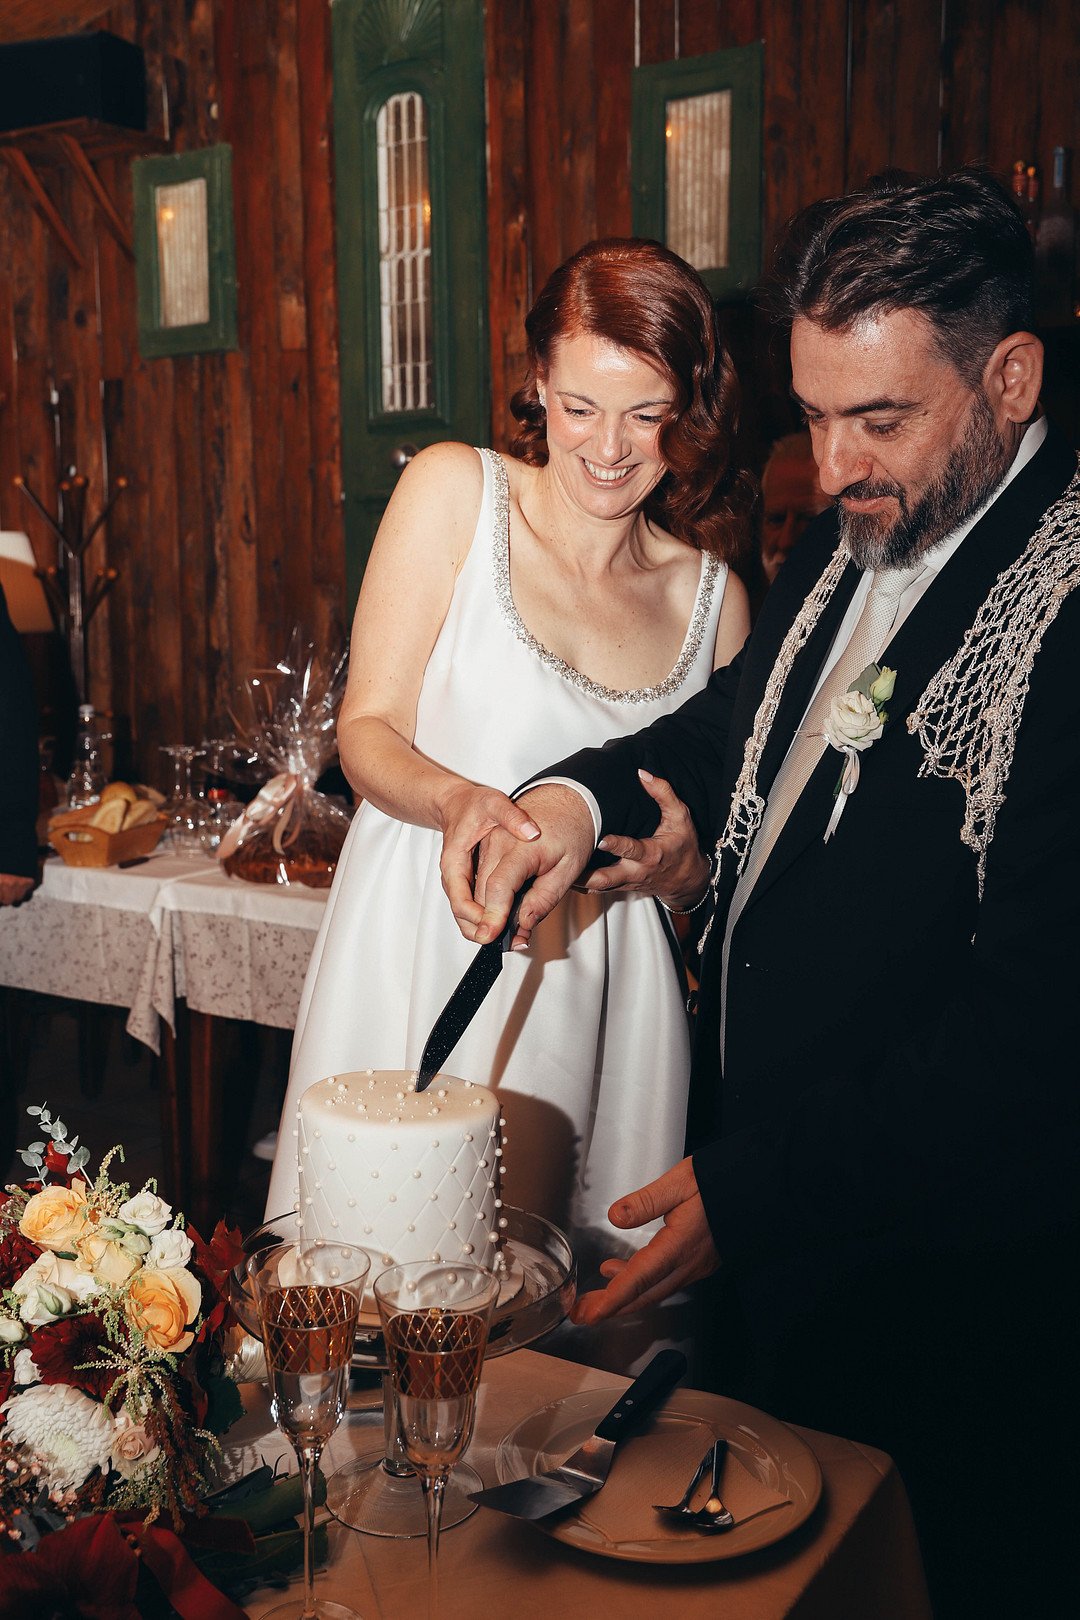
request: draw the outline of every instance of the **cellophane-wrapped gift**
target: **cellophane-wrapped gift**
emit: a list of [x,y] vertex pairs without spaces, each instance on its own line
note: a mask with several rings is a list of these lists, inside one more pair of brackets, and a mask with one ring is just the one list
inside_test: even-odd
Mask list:
[[301,883],[314,888],[330,887],[349,824],[349,814],[314,786],[336,754],[336,719],[347,676],[347,647],[323,656],[296,628],[286,654],[273,669],[254,671],[243,684],[236,721],[238,733],[249,749],[249,760],[267,780],[221,841],[217,855],[227,873],[250,881],[279,884]]

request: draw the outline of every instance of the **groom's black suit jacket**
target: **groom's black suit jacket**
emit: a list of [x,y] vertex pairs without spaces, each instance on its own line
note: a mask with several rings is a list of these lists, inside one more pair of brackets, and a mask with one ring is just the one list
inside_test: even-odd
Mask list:
[[[724,918],[736,874],[730,854],[702,967],[692,1088],[713,1115],[693,1159],[711,1229],[749,1330],[750,1380],[740,1386],[786,1415],[903,1449],[881,1405],[901,1400],[893,1363],[910,1359],[911,1314],[952,1321],[980,1266],[983,1276],[960,1365],[986,1356],[984,1315],[1006,1270],[1042,1298],[1044,1270],[1075,1228],[1080,1108],[1080,679],[1080,589],[1066,599],[1037,656],[979,901],[976,856],[960,839],[966,796],[957,781],[920,776],[923,750],[904,723],[933,675],[953,655],[1000,572],[1015,559],[1076,471],[1076,456],[1054,431],[962,543],[896,634],[884,660],[898,672],[885,733],[862,757],[861,779],[829,844],[822,841],[842,760],[829,748],[785,826],[733,931],[727,999],[726,1060],[720,1074],[719,1025]],[[666,778],[689,808],[706,852],[722,833],[748,735],[784,636],[837,544],[834,514],[819,519],[781,571],[742,655],[681,709],[637,734],[551,767],[593,789],[606,831],[646,835],[656,826],[656,808],[635,779],[638,765]],[[758,778],[766,798],[860,576],[851,564],[790,674]],[[866,1360],[891,1366],[878,1401],[866,1406]],[[999,1312],[1019,1308],[1009,1282]]]

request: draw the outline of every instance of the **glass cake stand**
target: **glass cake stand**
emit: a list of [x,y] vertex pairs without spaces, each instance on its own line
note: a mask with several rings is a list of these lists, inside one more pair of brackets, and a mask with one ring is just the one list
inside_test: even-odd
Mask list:
[[[502,1355],[531,1344],[565,1320],[576,1294],[576,1263],[568,1239],[551,1222],[525,1211],[508,1206],[501,1211],[507,1222],[502,1253],[507,1276],[493,1314],[486,1356]],[[398,1435],[390,1379],[383,1375],[383,1408],[349,1415],[353,1418],[371,1417],[376,1433],[355,1458],[328,1478],[326,1505],[341,1523],[368,1534],[403,1539],[427,1535],[427,1521],[419,1479],[405,1459]],[[377,1314],[363,1311],[352,1356],[354,1372],[386,1373],[386,1354]],[[442,1528],[448,1529],[470,1517],[477,1507],[465,1493],[482,1488],[483,1481],[470,1467],[458,1464],[450,1478],[444,1502]],[[289,1216],[262,1224],[244,1239],[245,1258],[298,1237],[297,1216]],[[237,1316],[249,1334],[259,1337],[259,1321],[243,1262],[232,1273],[232,1302]]]

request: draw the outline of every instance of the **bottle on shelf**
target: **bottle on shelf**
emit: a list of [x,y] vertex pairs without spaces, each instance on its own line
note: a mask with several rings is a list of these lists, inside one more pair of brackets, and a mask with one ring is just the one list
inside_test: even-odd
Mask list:
[[95,803],[100,797],[106,781],[100,749],[93,705],[80,705],[72,768],[67,785],[67,808],[72,809],[79,808]]
[[1038,321],[1044,325],[1069,323],[1075,315],[1076,214],[1071,202],[1069,150],[1061,145],[1053,148],[1051,180],[1036,233],[1036,309]]

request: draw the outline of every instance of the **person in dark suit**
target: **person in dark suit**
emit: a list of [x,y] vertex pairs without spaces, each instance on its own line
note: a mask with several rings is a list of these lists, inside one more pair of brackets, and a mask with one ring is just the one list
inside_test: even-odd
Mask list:
[[0,772],[0,906],[20,903],[32,891],[37,871],[37,842],[35,830],[38,790],[37,723],[30,668],[18,633],[12,623],[4,594],[0,587]]
[[635,884],[706,925],[693,1081],[711,1116],[688,1159],[612,1207],[612,1222],[629,1228],[662,1217],[661,1232],[630,1260],[606,1262],[607,1287],[578,1301],[580,1321],[625,1311],[718,1270],[713,1346],[722,1387],[788,1418],[880,1445],[897,1457],[913,1501],[938,1616],[1080,1614],[1080,1587],[1068,1556],[1076,1523],[1078,1147],[1080,1143],[1080,845],[1074,827],[1080,793],[1080,483],[1075,452],[1039,411],[1042,347],[1030,330],[1031,245],[1006,193],[987,175],[965,171],[929,181],[887,181],[804,210],[780,250],[772,303],[790,328],[793,384],[833,510],[816,521],[780,573],[744,651],[703,693],[643,732],[552,766],[520,801],[541,837],[507,825],[484,843],[471,890],[467,851],[447,862],[447,888],[462,931],[481,942],[496,935],[526,877],[516,945],[588,863],[596,843],[618,862],[587,877],[589,887]]

